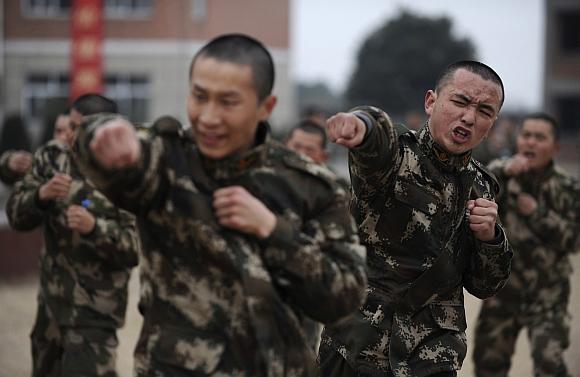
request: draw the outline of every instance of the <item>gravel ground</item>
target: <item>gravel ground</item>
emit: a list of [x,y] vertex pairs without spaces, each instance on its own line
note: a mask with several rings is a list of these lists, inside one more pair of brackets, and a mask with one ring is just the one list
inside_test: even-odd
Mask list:
[[[37,288],[37,280],[31,277],[17,281],[4,282],[0,281],[0,333],[2,337],[0,344],[0,377],[30,377],[30,352],[28,335],[33,324],[35,312],[35,299]],[[119,331],[120,344],[118,362],[118,369],[120,377],[128,377],[132,375],[132,353],[141,324],[141,318],[136,309],[138,289],[138,278],[135,270],[130,283],[130,300],[125,327]],[[569,369],[574,377],[580,377],[580,255],[574,255],[573,260],[576,272],[573,277],[573,287],[570,310],[573,316],[571,340],[572,344],[566,355],[569,364]],[[518,341],[510,377],[532,377],[532,367],[529,355],[529,346],[524,332],[522,332]],[[466,294],[466,301],[468,325],[468,339],[472,341],[472,331],[475,326],[475,321],[480,305],[480,300]],[[468,377],[473,376],[473,367],[471,361],[471,354],[469,353],[459,374],[460,377]]]

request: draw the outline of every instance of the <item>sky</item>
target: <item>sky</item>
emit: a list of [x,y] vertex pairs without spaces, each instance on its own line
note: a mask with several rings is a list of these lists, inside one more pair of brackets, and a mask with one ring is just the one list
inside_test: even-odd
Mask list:
[[300,82],[324,82],[337,94],[343,91],[353,70],[359,47],[369,34],[376,30],[388,19],[397,16],[402,8],[424,16],[448,16],[452,21],[454,34],[461,38],[468,38],[475,44],[478,59],[494,68],[504,80],[506,95],[505,109],[535,111],[542,104],[544,33],[544,0],[407,0],[291,0],[291,32],[292,76]]

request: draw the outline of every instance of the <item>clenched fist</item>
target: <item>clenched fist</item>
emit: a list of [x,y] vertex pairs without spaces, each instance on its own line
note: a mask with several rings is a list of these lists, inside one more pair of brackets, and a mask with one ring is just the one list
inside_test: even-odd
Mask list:
[[498,213],[498,207],[495,202],[482,198],[478,198],[475,200],[469,200],[467,203],[467,208],[469,212],[469,225],[474,234],[475,238],[482,241],[492,241],[495,237],[495,226]]
[[95,159],[102,167],[110,169],[120,169],[131,166],[136,164],[140,157],[140,144],[133,125],[127,121],[121,118],[117,118],[106,123],[95,131],[94,137],[90,144],[90,147]]
[[82,235],[89,234],[93,230],[96,223],[96,220],[92,214],[85,208],[79,205],[72,205],[68,207],[66,214],[67,220],[67,224],[70,229],[74,231],[78,231]]
[[244,233],[253,235],[261,239],[265,239],[271,234],[275,227],[277,222],[276,217],[263,203],[251,194],[244,188],[240,186],[231,186],[214,191],[213,199],[213,205],[217,219],[221,225]]
[[366,127],[363,121],[355,115],[351,113],[338,113],[328,119],[326,125],[327,137],[333,142],[349,148],[355,147],[362,143],[366,132]]
[[40,201],[45,202],[60,199],[66,198],[71,187],[72,179],[68,174],[62,173],[56,173],[50,180],[40,187],[38,194]]

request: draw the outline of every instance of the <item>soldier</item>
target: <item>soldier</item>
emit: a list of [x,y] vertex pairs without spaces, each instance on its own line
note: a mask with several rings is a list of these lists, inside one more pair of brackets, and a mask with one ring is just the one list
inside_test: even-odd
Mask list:
[[151,289],[142,305],[144,323],[135,352],[135,375],[140,376],[188,376],[209,375],[246,376],[309,376],[313,374],[315,353],[307,346],[302,324],[306,317],[325,323],[334,322],[354,311],[361,303],[366,282],[364,250],[359,244],[353,221],[346,208],[344,196],[328,170],[300,157],[270,138],[267,120],[277,101],[271,93],[274,77],[274,67],[270,54],[261,43],[247,36],[231,33],[212,40],[196,54],[190,67],[188,109],[191,135],[172,118],[165,117],[156,121],[149,136],[139,140],[131,123],[119,118],[107,117],[93,120],[79,139],[84,169],[91,178],[116,204],[137,214],[142,238],[145,269]]
[[71,140],[74,139],[75,134],[75,130],[73,125],[71,122],[71,117],[68,110],[66,113],[62,113],[58,115],[55,121],[53,133],[53,139],[57,139],[66,144],[71,144]]
[[[45,246],[40,262],[40,283],[36,321],[31,336],[33,368],[32,376],[116,376],[115,357],[117,344],[116,329],[123,325],[127,301],[127,286],[131,269],[138,261],[138,241],[133,215],[117,209],[80,174],[70,147],[75,137],[70,137],[67,144],[55,139],[35,151],[32,168],[16,185],[9,199],[6,210],[11,226],[24,232],[43,224]],[[96,94],[88,94],[78,98],[72,106],[71,120],[76,128],[83,116],[103,111],[116,112],[116,103]]]
[[310,158],[317,163],[323,165],[332,171],[337,175],[337,181],[348,194],[350,188],[350,183],[340,176],[326,164],[328,160],[328,154],[326,150],[327,142],[327,137],[325,129],[317,123],[308,119],[300,121],[291,131],[285,142],[286,146],[299,154]]
[[494,297],[484,302],[479,315],[475,336],[474,362],[477,376],[507,376],[519,331],[526,327],[531,345],[535,376],[568,376],[563,354],[569,345],[570,320],[567,311],[570,292],[569,276],[572,272],[569,254],[580,251],[580,183],[554,163],[553,159],[559,148],[559,126],[551,116],[542,113],[528,115],[524,118],[517,139],[517,153],[510,158],[495,160],[490,163],[490,168],[499,179],[501,187],[499,200],[500,216],[515,254],[510,279],[504,288]]
[[[313,161],[318,164],[323,165],[331,171],[336,174],[326,163],[328,159],[328,154],[326,150],[327,142],[327,137],[326,132],[322,125],[309,119],[306,119],[301,121],[296,125],[291,130],[285,144],[288,148],[303,156],[309,157]],[[311,347],[317,352],[320,341],[320,336],[322,329],[322,325],[316,321],[305,320],[306,334]],[[336,182],[344,189],[347,194],[345,200],[348,204],[350,197],[348,194],[350,190],[349,183],[343,178],[336,175]]]
[[325,129],[321,126],[309,120],[303,120],[293,127],[285,143],[288,148],[302,155],[307,156],[317,163],[322,164],[326,163],[328,156],[326,150],[327,138]]
[[[32,163],[33,158],[31,153],[24,150],[10,150],[3,153],[0,157],[0,180],[6,184],[13,184],[24,176],[30,167]],[[53,139],[61,139],[62,142],[66,142],[74,133],[70,123],[70,116],[67,114],[60,114],[57,118],[53,135]]]
[[471,151],[488,133],[503,103],[504,94],[501,79],[491,68],[479,62],[462,61],[450,65],[439,79],[435,90],[428,90],[425,99],[425,110],[429,117],[427,124],[418,133],[393,124],[386,113],[374,107],[358,107],[348,113],[340,113],[330,118],[327,124],[327,133],[330,140],[349,148],[349,163],[353,190],[351,208],[358,224],[361,243],[367,246],[368,285],[366,302],[354,316],[337,324],[325,327],[319,353],[322,376],[455,376],[466,354],[466,324],[463,300],[463,287],[479,298],[489,297],[502,287],[509,275],[511,252],[501,227],[496,223],[497,205],[492,201],[497,185],[489,174],[471,158]]

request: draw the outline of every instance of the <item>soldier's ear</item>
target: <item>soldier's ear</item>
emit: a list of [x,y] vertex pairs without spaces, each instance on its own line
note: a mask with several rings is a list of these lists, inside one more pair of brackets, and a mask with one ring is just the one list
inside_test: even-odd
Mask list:
[[259,113],[259,119],[260,121],[264,121],[268,119],[274,108],[277,102],[277,97],[273,95],[269,95],[260,102],[258,111]]
[[432,90],[428,90],[425,96],[425,101],[424,105],[425,109],[425,111],[430,117],[432,114],[433,108],[437,98],[437,94],[436,92]]

